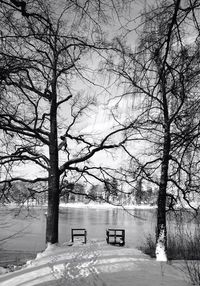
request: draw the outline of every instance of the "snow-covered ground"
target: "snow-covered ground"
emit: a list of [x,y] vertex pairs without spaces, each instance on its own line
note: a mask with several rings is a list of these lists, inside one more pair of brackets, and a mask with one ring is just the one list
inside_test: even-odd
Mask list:
[[[105,209],[119,208],[126,209],[154,209],[158,207],[155,205],[151,206],[153,205],[145,204],[135,205],[129,204],[131,205],[117,205],[106,203],[100,203],[92,201],[88,203],[79,202],[71,203],[65,203],[61,202],[59,205],[60,208],[86,208]],[[39,208],[43,207],[47,208],[47,204],[39,205],[33,202],[31,202],[31,203],[27,205],[30,207]],[[0,207],[6,206],[8,208],[15,208],[20,206],[14,203],[11,203],[3,205],[0,202]],[[24,206],[27,207],[26,203]]]
[[118,208],[131,209],[155,209],[156,207],[157,206],[146,205],[148,204],[134,205],[122,205],[124,206],[119,205],[119,206],[117,205],[105,203],[99,203],[91,201],[87,204],[80,202],[73,203],[69,203],[65,204],[66,203],[61,203],[60,202],[59,207],[64,208],[87,208],[104,209]]
[[180,262],[168,263],[157,262],[136,249],[125,247],[120,247],[108,245],[104,242],[98,241],[92,241],[84,245],[77,243],[72,246],[66,244],[61,246],[49,245],[45,251],[37,255],[36,259],[28,262],[21,270],[0,275],[0,286],[31,286],[35,285],[42,286],[89,286],[160,286],[186,286],[190,285],[186,280],[184,273],[180,270],[181,266]]

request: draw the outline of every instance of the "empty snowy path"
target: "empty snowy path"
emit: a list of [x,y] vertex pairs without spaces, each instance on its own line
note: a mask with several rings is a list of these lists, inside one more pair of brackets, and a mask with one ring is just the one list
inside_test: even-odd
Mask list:
[[63,246],[59,247],[53,245],[47,248],[44,253],[38,254],[36,259],[28,263],[27,266],[20,270],[0,276],[0,286],[31,286],[35,285],[46,286],[72,286],[77,285],[113,286],[160,286],[189,286],[184,279],[184,273],[173,265],[157,262],[142,253],[138,250],[132,248],[111,246],[101,242],[93,242],[86,245]]

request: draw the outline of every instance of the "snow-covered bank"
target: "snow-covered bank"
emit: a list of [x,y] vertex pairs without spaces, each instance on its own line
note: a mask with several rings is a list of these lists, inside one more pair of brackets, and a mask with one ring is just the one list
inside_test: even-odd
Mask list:
[[184,286],[189,285],[184,278],[184,274],[178,269],[177,264],[159,263],[145,255],[138,250],[132,248],[111,246],[103,242],[94,241],[84,245],[76,245],[71,247],[67,245],[59,246],[51,245],[42,253],[37,255],[36,259],[30,262],[22,269],[12,273],[5,274],[0,276],[0,285],[3,286],[40,286],[56,286],[72,285],[118,286],[161,286]]
[[157,207],[155,206],[147,205],[143,204],[139,205],[127,205],[119,206],[106,203],[89,202],[88,204],[83,203],[79,202],[75,203],[70,203],[64,204],[66,203],[60,203],[59,207],[60,206],[62,208],[87,208],[104,209],[114,209],[112,208],[127,209],[129,210],[134,209],[132,210],[137,209],[154,209]]
[[[129,210],[134,209],[139,209],[143,210],[154,209],[158,207],[154,205],[143,204],[139,205],[126,205],[120,206],[122,205],[117,205],[105,203],[101,203],[90,201],[92,202],[86,203],[79,202],[71,203],[64,203],[62,202],[58,205],[62,208],[86,208],[105,209],[114,209],[112,208],[127,209]],[[27,207],[40,208],[42,207],[47,208],[47,204],[39,205],[32,203],[30,204],[26,204],[23,206]],[[10,203],[8,204],[3,204],[5,205],[0,204],[0,207],[16,208],[20,206],[14,203]]]

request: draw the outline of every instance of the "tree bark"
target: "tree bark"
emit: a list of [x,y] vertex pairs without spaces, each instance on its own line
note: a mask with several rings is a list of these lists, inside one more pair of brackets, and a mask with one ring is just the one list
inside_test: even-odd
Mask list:
[[50,128],[49,143],[50,141],[49,150],[50,163],[49,176],[48,201],[47,225],[46,232],[46,242],[54,244],[58,242],[58,233],[59,211],[59,177],[58,154],[58,149],[57,126],[57,101],[56,78],[56,67],[54,67],[54,71],[52,83],[51,103],[50,116]]
[[161,173],[159,191],[158,195],[157,208],[157,219],[156,240],[156,259],[159,261],[167,261],[167,238],[166,217],[166,196],[167,192],[168,172],[169,161],[170,143],[170,134],[168,130],[166,130],[164,136],[164,141],[163,156],[161,166]]
[[157,218],[156,241],[156,259],[159,261],[167,261],[167,237],[166,216],[166,196],[167,192],[168,174],[169,160],[170,156],[171,142],[170,130],[169,113],[169,108],[167,100],[166,91],[165,86],[166,88],[166,81],[164,73],[161,70],[160,74],[161,84],[162,101],[163,105],[164,128],[163,145],[163,152],[161,166],[160,184],[159,189],[157,205]]

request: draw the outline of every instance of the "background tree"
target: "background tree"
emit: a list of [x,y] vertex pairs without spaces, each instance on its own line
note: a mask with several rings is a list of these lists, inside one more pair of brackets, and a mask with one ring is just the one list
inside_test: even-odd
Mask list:
[[104,189],[105,199],[107,202],[111,202],[116,203],[116,202],[118,195],[118,183],[116,179],[117,178],[111,177],[113,178],[107,179],[105,180],[104,185]]
[[100,186],[96,185],[92,185],[89,190],[88,194],[88,198],[94,201],[97,201],[98,199],[98,187]]
[[142,179],[140,179],[138,183],[137,181],[135,192],[135,198],[136,204],[140,205],[142,202],[143,196],[142,183]]

